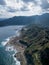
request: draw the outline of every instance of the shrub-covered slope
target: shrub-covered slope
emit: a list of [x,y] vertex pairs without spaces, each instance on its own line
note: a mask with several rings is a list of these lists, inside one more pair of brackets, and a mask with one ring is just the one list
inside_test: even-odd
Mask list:
[[49,28],[44,28],[40,26],[32,25],[28,25],[30,26],[27,26],[21,30],[21,38],[20,42],[26,46],[27,46],[27,47],[24,53],[25,53],[25,55],[27,59],[27,65],[49,65]]

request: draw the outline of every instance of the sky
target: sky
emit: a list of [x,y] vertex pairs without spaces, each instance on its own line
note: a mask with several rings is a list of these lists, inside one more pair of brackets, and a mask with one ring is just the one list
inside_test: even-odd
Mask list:
[[0,0],[0,18],[9,18],[15,16],[28,16],[41,15],[44,13],[49,13],[49,0]]

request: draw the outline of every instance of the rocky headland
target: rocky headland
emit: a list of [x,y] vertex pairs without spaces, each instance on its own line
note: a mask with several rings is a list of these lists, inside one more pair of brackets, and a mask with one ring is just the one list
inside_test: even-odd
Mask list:
[[48,63],[49,59],[49,28],[45,28],[40,26],[39,27],[35,25],[31,25],[30,27],[30,25],[25,27],[19,32],[21,33],[20,36],[18,36],[12,37],[8,43],[8,44],[13,45],[16,50],[19,51],[13,56],[15,57],[20,61],[21,65],[49,65],[49,61]]

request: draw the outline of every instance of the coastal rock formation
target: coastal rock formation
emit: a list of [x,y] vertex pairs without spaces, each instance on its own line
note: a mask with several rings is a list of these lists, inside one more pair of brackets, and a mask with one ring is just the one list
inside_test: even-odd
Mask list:
[[18,38],[17,36],[12,38],[9,42],[9,44],[13,45],[16,50],[17,48],[18,52],[13,56],[15,57],[20,61],[21,65],[49,65],[49,28],[35,25],[29,25],[27,26],[21,29],[23,30],[20,31],[20,35]]

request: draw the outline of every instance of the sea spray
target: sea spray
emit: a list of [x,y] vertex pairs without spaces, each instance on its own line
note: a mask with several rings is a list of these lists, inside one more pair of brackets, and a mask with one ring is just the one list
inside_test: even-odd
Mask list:
[[[8,52],[9,52],[10,59],[11,58],[15,61],[14,62],[15,65],[20,65],[20,61],[16,60],[18,59],[13,56],[17,53],[17,50],[14,48],[15,47],[7,43],[11,40],[9,39],[11,39],[16,36],[11,36],[13,37],[9,37],[3,41],[1,43],[2,46],[5,47],[5,51]],[[11,60],[9,60],[11,64],[11,61],[13,63]],[[13,65],[13,64],[12,63],[12,65]]]
[[[18,61],[16,57],[13,56],[17,53],[17,50],[12,46],[7,43],[13,38],[20,35],[20,30],[21,30],[23,26],[18,26],[17,28],[17,25],[15,29],[11,27],[12,29],[16,31],[14,37],[12,34],[12,36],[7,38],[3,41],[2,41],[0,46],[5,47],[5,51],[2,52],[6,53],[2,55],[4,56],[5,54],[5,58],[3,57],[6,63],[4,64],[9,65],[20,65],[20,61]],[[9,28],[9,27],[8,26],[8,28]],[[9,32],[9,31],[8,30],[8,32]],[[7,35],[7,34],[6,33],[6,35]],[[4,50],[4,49],[3,48],[3,50]]]

